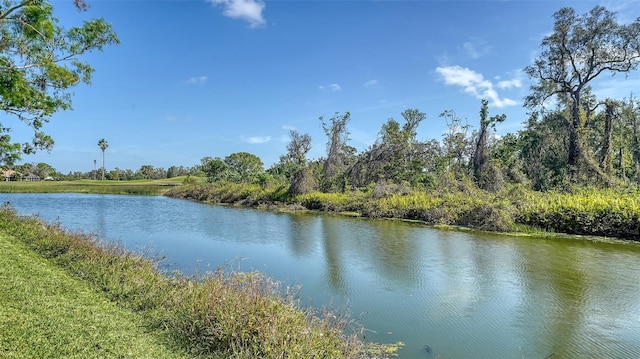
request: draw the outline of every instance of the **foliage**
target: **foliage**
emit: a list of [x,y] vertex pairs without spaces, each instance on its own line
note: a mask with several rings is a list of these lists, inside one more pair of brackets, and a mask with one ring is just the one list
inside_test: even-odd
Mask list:
[[389,180],[401,182],[408,181],[415,184],[422,181],[422,175],[428,161],[428,152],[423,149],[427,147],[416,139],[418,125],[426,118],[426,114],[416,109],[409,109],[401,113],[406,122],[401,126],[397,121],[390,119],[383,125],[376,143],[358,157],[356,162],[348,170],[348,179],[356,186],[366,186],[371,183]]
[[350,120],[350,113],[347,112],[342,115],[336,112],[334,116],[327,121],[321,115],[320,119],[323,128],[328,138],[327,145],[327,156],[323,163],[322,176],[320,183],[321,188],[326,191],[335,190],[344,190],[345,172],[349,165],[355,161],[355,149],[347,144],[349,140],[349,132],[346,126]]
[[517,220],[521,223],[563,233],[594,235],[616,237],[640,240],[640,204],[638,200],[638,192],[634,191],[624,192],[617,190],[597,190],[592,188],[580,189],[574,193],[530,193],[519,207]]
[[588,96],[590,82],[604,73],[627,73],[637,68],[640,61],[640,18],[627,25],[617,24],[614,13],[601,6],[596,6],[589,13],[577,15],[574,9],[566,7],[561,9],[554,14],[555,22],[553,32],[542,40],[542,52],[532,65],[525,68],[527,75],[538,82],[531,86],[531,92],[525,100],[525,105],[531,108],[543,106],[546,100],[553,97],[569,104],[569,114],[556,117],[558,120],[566,122],[569,130],[569,138],[567,158],[567,165],[572,174],[576,174],[582,166],[603,180],[609,180],[609,176],[598,167],[593,160],[591,154],[586,147],[584,135],[585,117],[583,113],[583,99]]
[[[43,0],[27,0],[21,1],[3,0],[0,6],[0,33],[2,40],[0,51],[0,110],[17,118],[33,129],[34,133],[32,140],[19,145],[12,143],[8,134],[9,128],[0,125],[2,161],[11,165],[19,156],[19,151],[29,154],[41,149],[51,150],[54,140],[41,129],[54,112],[71,109],[71,88],[81,83],[89,84],[94,69],[87,63],[79,60],[80,55],[96,50],[102,50],[105,46],[120,43],[109,23],[102,19],[86,21],[82,26],[66,29],[61,26],[53,13],[53,7],[50,2]],[[74,3],[81,10],[86,10],[86,4],[79,0]]]
[[311,192],[316,190],[316,185],[315,180],[311,171],[307,168],[302,168],[293,174],[289,188],[288,192],[290,196],[294,196]]
[[186,185],[171,189],[166,195],[173,197],[217,203],[228,203],[270,207],[277,202],[282,206],[339,213],[346,212],[372,218],[390,218],[418,220],[431,225],[452,225],[499,232],[516,232],[528,228],[540,228],[547,231],[605,236],[636,240],[640,240],[640,205],[637,200],[638,190],[628,189],[621,193],[622,189],[599,190],[594,188],[576,189],[571,193],[533,191],[521,185],[507,185],[499,191],[487,191],[479,189],[468,177],[455,178],[450,172],[440,177],[438,186],[427,191],[400,184],[376,185],[367,190],[338,193],[311,192],[294,196],[282,196],[287,190],[280,188],[265,190],[255,185],[228,183]]
[[501,188],[502,176],[499,170],[494,163],[489,162],[489,131],[494,130],[496,123],[502,123],[506,118],[506,114],[499,115],[488,118],[488,100],[482,100],[482,105],[480,113],[480,128],[477,137],[475,148],[473,155],[472,161],[475,178],[480,188],[485,189],[489,189],[495,191]]

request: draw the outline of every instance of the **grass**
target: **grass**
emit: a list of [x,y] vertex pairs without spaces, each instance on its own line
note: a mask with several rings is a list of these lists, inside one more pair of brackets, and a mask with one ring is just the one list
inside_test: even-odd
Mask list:
[[168,191],[172,187],[182,184],[186,177],[183,176],[169,179],[157,180],[131,180],[127,181],[93,180],[61,181],[24,181],[0,182],[0,193],[59,193],[66,192],[81,193],[104,194],[156,195],[161,195]]
[[4,233],[0,233],[0,358],[85,358],[89,357],[116,358],[173,358],[186,357],[186,352],[166,343],[165,335],[158,330],[150,331],[145,324],[145,320],[138,315],[122,308],[84,282],[71,276],[62,269],[28,249],[25,244]]
[[[363,328],[343,314],[325,310],[318,311],[298,306],[295,289],[281,287],[278,283],[258,272],[230,273],[220,270],[190,278],[177,273],[163,273],[158,270],[158,263],[116,245],[103,243],[89,235],[69,232],[57,225],[44,223],[34,217],[19,217],[12,208],[0,208],[0,234],[3,239],[0,279],[2,304],[1,356],[10,354],[16,357],[67,357],[91,351],[91,357],[127,357],[136,344],[147,345],[163,340],[179,348],[191,357],[224,358],[344,358],[351,359],[392,357],[402,344],[382,345],[363,342],[360,338]],[[139,351],[130,357],[164,357],[140,346]],[[123,310],[123,318],[106,319],[110,310]],[[121,344],[118,330],[122,330],[131,341]],[[160,336],[141,337],[144,333],[160,333]],[[64,326],[70,327],[69,332],[56,333]],[[7,238],[12,238],[21,243],[10,245]],[[19,276],[14,276],[15,267],[21,268]],[[32,352],[32,346],[47,352]],[[77,314],[78,322],[68,321]],[[50,267],[51,262],[64,271]],[[169,353],[168,356],[179,357],[179,353]],[[47,259],[39,258],[28,249]],[[41,283],[41,288],[29,281]],[[84,304],[74,306],[76,300]],[[128,335],[126,329],[134,330]]]

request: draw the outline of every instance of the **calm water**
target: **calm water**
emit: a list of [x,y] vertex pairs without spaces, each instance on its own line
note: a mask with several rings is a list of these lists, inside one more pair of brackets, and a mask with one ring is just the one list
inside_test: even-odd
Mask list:
[[[160,197],[66,194],[0,194],[0,202],[10,201],[19,212],[25,214],[37,213],[46,221],[59,221],[67,228],[96,233],[106,239],[121,242],[128,248],[165,256],[166,267],[189,273],[225,266],[243,270],[259,270],[287,284],[302,286],[300,295],[305,305],[345,307],[369,329],[365,338],[382,342],[404,341],[406,345],[398,358],[544,358],[552,354],[554,358],[640,358],[640,245],[633,243],[607,243],[576,239],[537,239],[435,230],[423,226],[384,220],[377,221],[320,215],[282,214],[256,210],[212,206]],[[431,347],[431,353],[424,351],[425,344]]]

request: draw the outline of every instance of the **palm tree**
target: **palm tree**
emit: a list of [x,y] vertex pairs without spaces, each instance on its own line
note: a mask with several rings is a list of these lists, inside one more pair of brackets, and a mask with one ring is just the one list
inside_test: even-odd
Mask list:
[[108,144],[106,140],[104,139],[100,139],[98,143],[98,145],[102,151],[103,162],[102,169],[102,180],[104,180],[105,164],[105,152],[108,146]]

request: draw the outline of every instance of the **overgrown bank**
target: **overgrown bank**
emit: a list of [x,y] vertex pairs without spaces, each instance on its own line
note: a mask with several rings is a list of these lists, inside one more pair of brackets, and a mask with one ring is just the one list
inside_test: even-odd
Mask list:
[[286,187],[266,188],[253,184],[225,182],[185,185],[171,189],[166,195],[175,198],[180,198],[210,203],[222,203],[260,207],[273,207],[293,209],[316,210],[330,212],[346,212],[372,218],[389,218],[419,220],[431,225],[452,225],[487,231],[525,233],[536,231],[612,237],[630,240],[640,240],[640,204],[637,190],[621,190],[584,188],[568,192],[539,192],[526,189],[521,186],[512,186],[498,192],[484,191],[469,183],[452,181],[430,191],[420,191],[399,185],[377,186],[366,190],[341,193],[329,193],[315,192],[290,196]]
[[158,270],[158,263],[114,245],[103,243],[89,235],[69,232],[57,225],[44,223],[33,217],[20,217],[11,208],[3,207],[0,211],[0,232],[17,239],[49,261],[62,268],[72,276],[88,283],[93,289],[103,293],[110,300],[142,317],[148,331],[161,329],[171,343],[191,357],[238,358],[356,358],[389,357],[395,348],[366,343],[359,339],[359,328],[356,323],[327,311],[316,311],[299,307],[295,299],[295,293],[259,273],[228,273],[220,270],[194,278],[185,277],[179,273],[164,273]]

